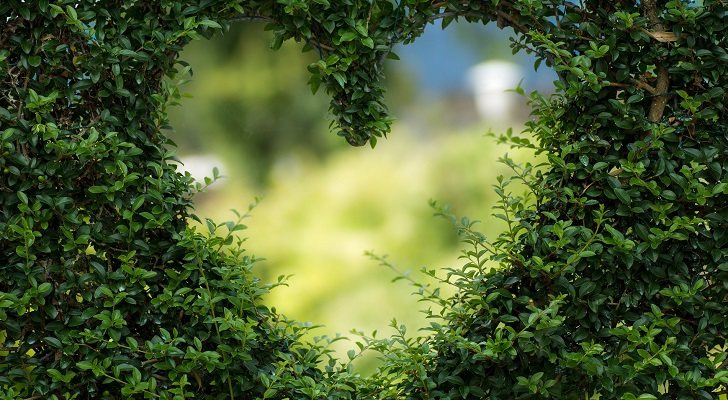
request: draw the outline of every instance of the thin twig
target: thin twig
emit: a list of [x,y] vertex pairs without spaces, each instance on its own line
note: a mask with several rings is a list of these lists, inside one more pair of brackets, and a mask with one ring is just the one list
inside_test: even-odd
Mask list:
[[607,85],[611,87],[630,88],[636,87],[638,89],[642,89],[655,96],[659,94],[658,90],[647,83],[643,81],[634,80],[629,83],[611,82]]
[[259,21],[276,22],[276,20],[270,17],[257,15],[252,15],[250,16],[246,15],[242,15],[244,16],[239,16],[229,19],[228,22],[240,22]]
[[333,51],[336,49],[335,48],[320,42],[311,39],[307,39],[307,43],[313,47],[320,49],[323,49],[329,51]]

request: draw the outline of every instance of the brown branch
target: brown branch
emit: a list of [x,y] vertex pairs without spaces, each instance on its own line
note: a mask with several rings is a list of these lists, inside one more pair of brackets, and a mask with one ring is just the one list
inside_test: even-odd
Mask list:
[[[656,63],[657,79],[657,83],[655,89],[656,93],[652,101],[648,115],[648,119],[652,122],[659,122],[662,118],[667,102],[667,92],[669,89],[669,74],[667,69],[660,62]],[[665,32],[657,13],[657,9],[656,0],[643,0],[644,15],[651,21],[653,29],[659,32]]]
[[[638,82],[637,80],[633,82],[638,89],[643,89],[653,95],[657,95],[660,93],[657,88],[654,87],[645,82],[640,80]],[[666,87],[665,92],[667,89]]]
[[[22,94],[18,91],[16,86],[16,93],[20,96],[27,96],[27,90],[30,79],[30,74],[26,72],[26,73],[23,85],[23,92]],[[23,109],[25,106],[24,100],[20,97],[17,112],[17,119],[20,120],[23,114]]]
[[[649,31],[643,28],[639,29],[653,39],[663,43],[674,42],[678,40],[677,36],[674,32],[654,31]],[[681,35],[685,37],[685,34]]]
[[[499,9],[497,12],[498,17],[508,21],[508,25],[517,31],[524,34],[530,30],[521,24],[511,15]],[[503,28],[501,25],[499,28]]]
[[312,40],[308,39],[310,40],[307,40],[307,43],[313,47],[320,49],[323,49],[329,51],[334,51],[335,49],[334,47],[327,45],[323,43]]
[[651,122],[659,122],[662,118],[668,99],[667,92],[669,88],[669,75],[667,69],[659,63],[657,66],[657,76],[656,97],[654,97],[650,107],[648,118]]
[[642,89],[653,95],[658,95],[657,89],[653,87],[644,81],[633,80],[629,83],[609,82],[608,86],[612,87],[627,88],[633,88]]

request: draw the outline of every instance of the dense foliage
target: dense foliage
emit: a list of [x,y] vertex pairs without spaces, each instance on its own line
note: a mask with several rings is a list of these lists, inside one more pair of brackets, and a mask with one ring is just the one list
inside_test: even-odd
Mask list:
[[[728,255],[727,110],[728,21],[725,1],[599,1],[497,0],[477,2],[400,0],[298,0],[258,1],[228,0],[140,1],[11,0],[0,3],[0,263],[0,395],[4,398],[492,398],[718,398],[728,385],[727,354]],[[547,155],[547,166],[510,164],[515,174],[495,188],[503,200],[496,216],[508,222],[509,231],[488,242],[467,219],[455,221],[470,249],[464,267],[449,270],[442,283],[456,285],[456,295],[443,299],[436,288],[421,287],[424,298],[436,302],[430,336],[410,339],[402,326],[391,339],[363,338],[361,348],[381,351],[386,365],[368,380],[352,374],[349,363],[319,365],[327,349],[298,341],[303,329],[279,317],[259,302],[267,288],[250,275],[252,262],[231,234],[245,225],[208,223],[208,235],[189,228],[190,198],[196,190],[189,177],[178,174],[164,135],[166,105],[178,96],[174,78],[186,68],[176,57],[188,40],[209,36],[236,20],[266,19],[277,35],[274,47],[292,37],[318,52],[320,60],[310,65],[312,89],[323,84],[330,97],[337,132],[353,145],[373,144],[388,132],[390,121],[382,101],[382,63],[395,43],[415,40],[428,23],[442,19],[443,25],[460,18],[514,28],[514,49],[531,52],[558,72],[557,94],[549,98],[532,95],[535,119],[527,128],[536,141],[506,133],[502,139]],[[512,195],[508,185],[515,180],[528,189],[525,196]]]
[[132,397],[195,398],[211,397],[260,398],[266,390],[258,375],[274,374],[277,362],[294,362],[299,377],[317,376],[316,359],[304,359],[306,352],[296,350],[299,329],[281,320],[259,302],[267,288],[249,273],[254,260],[235,245],[233,233],[245,227],[239,223],[209,224],[209,235],[187,226],[192,196],[197,190],[188,176],[178,174],[162,130],[166,126],[165,106],[178,95],[172,78],[185,67],[177,62],[177,54],[189,39],[212,33],[219,25],[208,18],[226,11],[196,6],[196,2],[93,2],[4,1],[0,6],[1,152],[0,206],[0,398],[123,398]]

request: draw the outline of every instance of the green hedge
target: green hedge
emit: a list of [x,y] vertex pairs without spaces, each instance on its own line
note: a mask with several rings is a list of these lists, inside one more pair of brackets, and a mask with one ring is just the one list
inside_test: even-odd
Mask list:
[[[295,398],[511,399],[516,398],[717,399],[728,385],[726,353],[728,324],[728,188],[726,87],[728,83],[728,21],[725,1],[597,1],[497,0],[476,2],[399,0],[146,1],[5,0],[0,5],[0,261],[0,398]],[[494,188],[503,201],[495,214],[511,228],[497,239],[487,241],[467,219],[453,219],[469,248],[463,268],[448,270],[441,284],[457,286],[456,295],[443,299],[434,288],[422,287],[423,297],[438,306],[427,337],[408,337],[403,326],[389,339],[362,338],[360,347],[382,352],[385,365],[370,379],[354,374],[348,362],[331,360],[325,341],[307,345],[299,340],[305,329],[275,314],[259,301],[268,289],[249,272],[254,262],[232,233],[245,228],[241,221],[209,225],[206,234],[187,226],[196,186],[189,177],[178,173],[165,135],[167,106],[179,97],[174,78],[188,70],[176,57],[187,42],[226,30],[231,22],[262,18],[277,33],[273,48],[291,37],[321,56],[310,68],[312,90],[322,85],[331,96],[335,130],[353,145],[372,144],[388,132],[391,121],[382,100],[382,65],[395,43],[414,41],[428,24],[441,19],[444,26],[459,18],[474,22],[492,22],[515,29],[514,49],[533,53],[558,73],[555,96],[531,95],[534,118],[527,130],[533,139],[506,134],[501,139],[546,155],[547,165],[518,165],[504,158],[515,174]],[[526,195],[513,195],[508,183],[525,183]]]
[[220,26],[211,19],[234,14],[221,3],[199,8],[198,2],[95,2],[4,1],[0,7],[1,144],[0,239],[0,398],[220,398],[260,398],[266,389],[259,375],[274,375],[278,363],[293,360],[300,376],[318,377],[317,360],[305,358],[307,350],[296,344],[302,330],[284,321],[259,301],[268,288],[250,274],[254,260],[235,244],[232,233],[245,227],[238,222],[213,226],[204,234],[188,226],[192,196],[196,190],[190,177],[178,173],[165,134],[167,104],[179,96],[173,78],[185,69],[176,56],[190,39],[210,35]]

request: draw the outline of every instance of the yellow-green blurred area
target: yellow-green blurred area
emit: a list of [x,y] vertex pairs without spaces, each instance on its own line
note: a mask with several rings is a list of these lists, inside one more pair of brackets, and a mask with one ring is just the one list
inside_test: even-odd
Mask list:
[[[276,287],[266,300],[288,318],[325,325],[315,331],[321,335],[347,334],[352,329],[389,335],[392,318],[409,326],[409,333],[427,324],[420,310],[428,305],[419,302],[407,281],[391,282],[396,274],[363,254],[368,251],[387,256],[389,261],[418,281],[426,281],[419,268],[458,267],[464,262],[458,259],[462,247],[450,222],[433,216],[434,210],[427,204],[430,199],[450,206],[455,214],[483,221],[477,226],[490,238],[496,237],[503,225],[490,214],[497,197],[492,188],[498,175],[510,172],[496,160],[507,152],[514,160],[533,161],[533,154],[516,152],[484,135],[492,126],[497,134],[512,125],[517,132],[528,114],[523,99],[517,100],[516,112],[496,122],[481,119],[472,95],[461,87],[445,88],[422,84],[428,80],[404,60],[388,65],[389,106],[398,119],[389,138],[379,141],[376,149],[351,147],[330,131],[326,94],[311,95],[306,66],[318,57],[315,51],[302,53],[300,44],[288,42],[277,53],[269,50],[270,35],[256,24],[235,27],[226,36],[191,44],[181,58],[192,65],[195,76],[181,90],[191,95],[171,111],[172,138],[178,145],[177,154],[187,166],[211,177],[215,165],[225,177],[196,198],[197,215],[219,221],[235,218],[229,209],[245,211],[256,196],[263,199],[245,222],[248,252],[265,259],[258,264],[256,273],[269,283],[289,274],[288,286]],[[507,36],[486,32],[487,38],[507,50]],[[426,48],[417,62],[435,62],[448,54],[434,54],[428,59]],[[340,355],[355,345],[351,342],[337,342]]]

